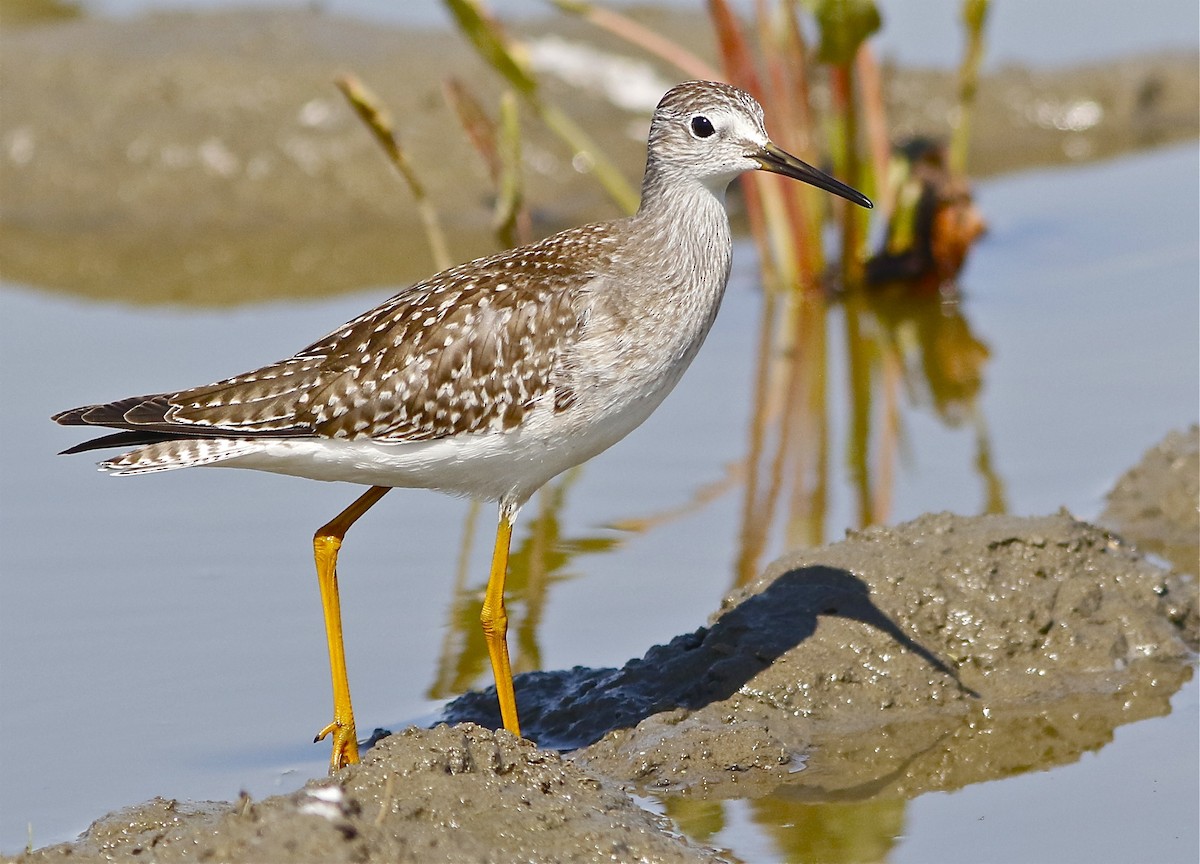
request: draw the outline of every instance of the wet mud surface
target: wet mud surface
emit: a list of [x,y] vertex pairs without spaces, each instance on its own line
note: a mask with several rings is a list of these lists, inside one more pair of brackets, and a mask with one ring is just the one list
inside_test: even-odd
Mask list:
[[295,793],[259,801],[189,804],[159,799],[115,813],[92,826],[80,847],[57,846],[30,860],[82,860],[225,861],[359,862],[364,861],[617,861],[700,862],[720,860],[714,853],[691,845],[669,832],[667,822],[638,807],[617,785],[510,734],[468,725],[424,730],[413,729],[384,739],[364,755],[363,762]]
[[1145,551],[1163,556],[1176,570],[1196,576],[1200,567],[1200,512],[1195,505],[1200,498],[1200,427],[1192,426],[1189,430],[1172,432],[1161,442],[1146,453],[1138,464],[1122,476],[1107,498],[1107,507],[1099,519]]
[[[629,797],[643,791],[694,798],[753,798],[775,793],[812,801],[907,798],[1070,762],[1109,743],[1117,726],[1169,712],[1169,699],[1192,674],[1198,635],[1196,571],[1165,569],[1116,533],[1061,513],[1040,517],[926,515],[903,525],[853,532],[842,542],[783,556],[755,582],[727,597],[708,624],[616,669],[580,669],[518,676],[517,693],[531,743],[468,721],[496,724],[492,693],[468,694],[447,707],[447,725],[384,736],[365,752],[364,762],[289,795],[254,801],[190,804],[158,799],[101,818],[77,843],[49,847],[22,857],[24,861],[181,860],[444,861],[721,861],[720,851],[689,843]],[[1109,499],[1160,502],[1137,508],[1144,537],[1185,536],[1196,517],[1196,429],[1170,435],[1122,480]]]

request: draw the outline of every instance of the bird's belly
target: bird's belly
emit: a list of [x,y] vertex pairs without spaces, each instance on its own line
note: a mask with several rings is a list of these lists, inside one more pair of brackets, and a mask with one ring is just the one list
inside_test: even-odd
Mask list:
[[372,485],[432,489],[482,500],[512,499],[519,504],[556,475],[595,456],[625,436],[650,414],[661,398],[645,404],[635,404],[596,420],[572,411],[556,414],[549,410],[538,410],[518,429],[502,432],[488,432],[422,442],[390,442],[373,439],[278,439],[262,443],[255,451],[217,463],[213,467],[234,467],[322,480]]

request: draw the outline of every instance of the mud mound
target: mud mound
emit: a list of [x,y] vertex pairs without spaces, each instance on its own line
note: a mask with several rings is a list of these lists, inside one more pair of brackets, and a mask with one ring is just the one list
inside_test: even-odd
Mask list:
[[186,804],[160,799],[120,811],[94,824],[78,843],[49,847],[22,860],[46,862],[132,860],[162,862],[195,861],[386,862],[591,862],[595,861],[704,862],[721,860],[666,831],[666,822],[635,805],[626,795],[589,772],[512,735],[468,725],[408,731],[381,740],[362,761],[331,778],[313,781],[296,793],[255,802],[246,797],[232,804]]

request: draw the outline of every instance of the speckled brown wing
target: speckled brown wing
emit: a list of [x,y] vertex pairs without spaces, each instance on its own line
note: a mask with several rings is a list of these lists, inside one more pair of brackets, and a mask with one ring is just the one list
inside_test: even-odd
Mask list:
[[76,409],[57,416],[59,422],[158,432],[167,437],[291,437],[304,436],[422,441],[481,431],[510,429],[520,424],[535,402],[552,389],[556,407],[568,407],[573,397],[565,358],[581,328],[578,294],[606,264],[612,237],[606,226],[588,226],[559,234],[542,243],[464,264],[410,287],[285,360],[203,387]]

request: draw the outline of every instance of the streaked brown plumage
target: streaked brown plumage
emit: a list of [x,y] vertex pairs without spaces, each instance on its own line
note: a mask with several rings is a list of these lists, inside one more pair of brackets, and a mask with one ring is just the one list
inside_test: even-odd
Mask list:
[[166,440],[177,436],[216,437],[308,436],[347,439],[364,438],[423,441],[458,435],[514,429],[540,396],[553,389],[556,410],[565,410],[575,402],[568,355],[583,323],[576,298],[580,290],[611,264],[615,233],[602,224],[565,231],[529,248],[508,251],[456,267],[403,291],[284,360],[212,384],[173,393],[137,397],[64,411],[52,419],[64,425],[98,425],[133,430],[131,437],[109,436],[65,452]]

